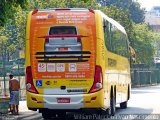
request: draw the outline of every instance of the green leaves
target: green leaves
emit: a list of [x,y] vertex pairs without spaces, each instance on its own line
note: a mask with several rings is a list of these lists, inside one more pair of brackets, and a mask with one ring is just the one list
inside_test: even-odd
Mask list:
[[140,5],[137,1],[133,0],[103,0],[105,1],[101,0],[99,1],[102,1],[103,4],[109,7],[114,6],[119,9],[125,12],[126,11],[128,11],[129,15],[128,17],[135,23],[142,23],[144,19],[144,15],[145,11],[144,9],[141,9]]
[[[12,15],[12,19],[8,19],[8,20],[3,28],[1,29],[0,34],[1,39],[0,40],[0,46],[2,46],[4,47],[0,49],[0,51],[2,51],[0,55],[3,59],[3,60],[7,61],[11,58],[14,59],[18,58],[18,54],[16,54],[16,51],[20,48],[22,48],[23,50],[25,43],[24,45],[25,41],[25,34],[26,18],[26,12],[24,12],[20,6],[19,4],[17,7],[13,7],[14,14]],[[4,35],[6,38],[6,39],[2,39],[3,37]],[[4,41],[5,40],[5,43]],[[2,42],[3,41],[3,44]]]
[[99,7],[99,5],[96,0],[33,0],[35,1],[31,0],[30,0],[30,4],[29,8],[31,9],[35,9],[48,8],[86,8],[84,7],[89,8],[97,8],[98,5]]
[[14,14],[12,13],[15,13],[14,8],[15,7],[17,7],[19,5],[24,8],[26,8],[27,4],[27,1],[29,0],[0,0],[0,26],[4,26],[7,21],[7,20],[12,18]]
[[155,56],[160,56],[160,34],[158,33],[153,33],[153,45],[155,49]]
[[80,0],[82,1],[86,2],[85,3],[89,1],[90,0]]
[[134,28],[135,35],[134,46],[137,56],[137,59],[139,63],[144,63],[149,65],[153,62],[152,61],[154,54],[154,48],[152,44],[153,42],[152,43],[153,37],[153,32],[149,30],[149,27],[145,24],[134,24],[133,28]]

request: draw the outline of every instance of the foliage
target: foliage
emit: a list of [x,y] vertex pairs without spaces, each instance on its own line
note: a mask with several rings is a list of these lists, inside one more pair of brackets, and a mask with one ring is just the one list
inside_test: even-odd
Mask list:
[[153,33],[153,44],[155,51],[155,56],[160,56],[160,34],[158,33]]
[[26,13],[22,10],[20,6],[16,6],[18,7],[14,7],[15,14],[13,15],[12,19],[8,19],[7,23],[5,25],[1,30],[0,33],[0,37],[3,36],[4,36],[8,39],[5,40],[5,43],[4,45],[4,42],[2,43],[3,40],[2,39],[0,45],[6,47],[3,47],[3,51],[2,49],[0,50],[3,55],[0,56],[3,60],[8,61],[10,60],[8,59],[14,59],[18,58],[18,53],[16,52],[20,49],[19,48],[23,49],[24,48],[25,36],[25,29],[26,17]]
[[48,8],[75,8],[73,7],[82,8],[92,8],[92,9],[100,7],[99,6],[99,5],[96,0],[88,0],[87,2],[84,0],[79,1],[81,0],[33,0],[35,1],[31,0],[30,2],[31,6],[30,4],[30,9],[31,9],[35,8],[33,9]]
[[142,23],[144,19],[144,17],[145,9],[141,9],[140,6],[140,5],[137,1],[129,0],[98,0],[102,5],[110,7],[111,6],[115,6],[115,7],[124,11],[128,11],[129,13],[129,18],[132,19],[133,22],[138,23]]
[[16,26],[17,32],[17,45],[19,50],[23,49],[25,44],[25,34],[26,30],[25,32],[26,28],[26,16],[27,12],[26,11],[22,11],[24,10],[19,6],[15,8],[16,10],[16,14],[15,12],[13,21],[15,26]]
[[[4,28],[1,30],[1,35],[2,35],[4,36],[0,36],[1,38],[0,42],[1,50],[0,48],[1,54],[1,58],[2,56],[3,61],[9,61],[9,56],[13,54],[16,50],[16,46],[17,40],[16,42],[17,38],[16,40],[17,34],[17,32],[14,25],[11,25],[11,21],[8,21]],[[5,36],[5,40],[4,38]]]
[[19,5],[24,8],[27,6],[27,1],[29,0],[0,0],[0,12],[1,10],[0,15],[0,26],[4,26],[8,19],[12,18],[14,14],[12,13],[15,13],[14,8],[15,7],[17,7]]
[[134,44],[136,46],[134,46],[137,56],[137,61],[140,63],[145,63],[149,65],[150,64],[151,64],[154,54],[154,48],[152,44],[153,40],[153,34],[151,30],[150,32],[148,25],[144,24],[135,24],[133,27],[134,29],[136,41],[135,39]]

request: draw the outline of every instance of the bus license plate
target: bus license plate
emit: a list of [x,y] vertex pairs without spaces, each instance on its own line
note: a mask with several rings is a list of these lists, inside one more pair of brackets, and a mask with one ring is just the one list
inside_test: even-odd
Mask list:
[[57,98],[57,103],[70,103],[70,98]]

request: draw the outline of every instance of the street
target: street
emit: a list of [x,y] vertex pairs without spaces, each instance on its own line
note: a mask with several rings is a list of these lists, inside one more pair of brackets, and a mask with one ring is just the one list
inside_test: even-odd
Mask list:
[[[137,119],[141,120],[149,118],[152,119],[156,120],[160,119],[160,102],[159,104],[160,98],[160,94],[159,96],[160,90],[160,85],[156,86],[151,86],[135,88],[132,88],[131,94],[131,98],[128,103],[128,108],[126,109],[120,109],[118,104],[117,106],[115,116],[108,119],[114,119],[115,119],[119,120],[123,118],[124,119],[137,120]],[[40,113],[32,111],[27,110],[26,103],[26,101],[20,101],[20,113],[18,116],[8,115],[0,116],[0,120],[9,120],[7,119],[12,120],[43,120],[42,116]],[[88,115],[80,114],[74,114],[72,113],[67,116],[73,116],[71,117],[75,119],[73,120],[85,120],[100,119],[98,118],[105,120],[107,119],[105,116],[98,116],[92,114],[87,116]],[[69,119],[70,120],[70,117],[66,117]],[[159,113],[159,117],[158,115]]]

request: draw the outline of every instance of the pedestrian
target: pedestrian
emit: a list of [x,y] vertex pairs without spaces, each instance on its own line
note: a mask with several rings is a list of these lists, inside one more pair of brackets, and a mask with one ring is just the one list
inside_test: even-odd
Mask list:
[[10,109],[12,113],[12,114],[17,115],[19,114],[19,90],[20,88],[19,81],[15,78],[14,77],[11,73],[9,76],[10,79],[9,82],[10,99]]

